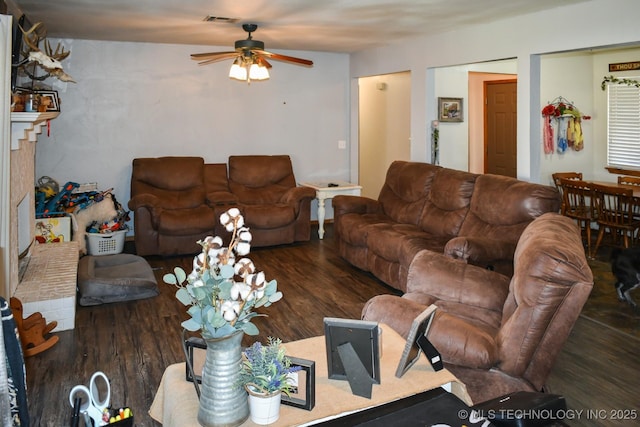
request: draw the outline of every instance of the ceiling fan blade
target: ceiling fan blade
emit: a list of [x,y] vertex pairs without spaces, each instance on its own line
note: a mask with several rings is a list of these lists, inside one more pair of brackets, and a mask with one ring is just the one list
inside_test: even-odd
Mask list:
[[222,57],[222,59],[225,59],[233,57],[238,55],[238,51],[228,51],[224,52],[217,52],[201,53],[191,54],[191,58],[195,60],[210,59],[208,58]]
[[202,61],[197,64],[199,65],[206,65],[225,60],[230,59],[226,57],[216,57],[218,58],[214,58],[203,60]]
[[272,66],[263,56],[257,54],[257,63],[260,65],[262,65],[269,69],[273,67]]
[[260,54],[267,56],[271,59],[281,61],[293,63],[297,65],[313,66],[313,62],[309,60],[293,57],[265,51],[261,51]]

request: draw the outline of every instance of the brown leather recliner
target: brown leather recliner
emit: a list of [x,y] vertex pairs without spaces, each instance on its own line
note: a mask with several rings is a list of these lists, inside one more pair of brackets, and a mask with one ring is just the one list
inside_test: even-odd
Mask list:
[[235,201],[235,197],[228,192],[226,164],[205,164],[201,157],[161,157],[159,158],[138,158],[133,160],[131,187],[131,198],[127,206],[134,212],[134,236],[137,254],[141,256],[152,255],[171,255],[196,253],[200,248],[196,242],[208,235],[219,234],[218,215],[214,207],[227,206]]
[[516,391],[541,391],[557,357],[592,289],[593,277],[586,258],[579,230],[572,220],[556,213],[546,213],[529,224],[519,239],[514,256],[514,273],[511,279],[501,274],[428,250],[421,251],[410,265],[407,283],[407,292],[403,296],[379,295],[368,301],[363,310],[363,319],[385,322],[399,333],[406,336],[415,317],[431,304],[438,306],[428,337],[441,354],[446,367],[464,383],[474,402],[481,402]]
[[237,204],[252,235],[252,246],[269,246],[310,240],[310,205],[316,194],[312,188],[297,186],[290,157],[286,155],[244,155],[242,156],[230,156],[228,160],[229,172],[229,189],[237,199]]

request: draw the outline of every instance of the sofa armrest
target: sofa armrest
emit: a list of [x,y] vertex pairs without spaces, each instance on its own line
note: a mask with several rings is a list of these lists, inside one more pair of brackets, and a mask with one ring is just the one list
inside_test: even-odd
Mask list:
[[500,263],[508,263],[512,265],[517,243],[496,239],[477,237],[468,237],[461,236],[452,239],[448,241],[444,249],[444,254],[455,259],[461,259],[468,263],[487,268],[491,268]]
[[280,202],[291,206],[295,206],[296,210],[300,202],[306,199],[310,200],[316,197],[316,193],[314,189],[309,187],[299,186],[297,187],[293,187],[287,190],[281,197]]
[[453,303],[463,304],[494,312],[501,313],[509,291],[510,278],[499,273],[476,266],[468,264],[461,260],[452,258],[427,250],[422,250],[414,258],[409,267],[407,282],[407,294],[414,293],[420,293],[432,296],[436,300],[441,300]]
[[382,213],[382,208],[380,203],[376,200],[364,196],[342,195],[337,195],[332,200],[332,204],[334,211],[334,218],[340,215],[351,213],[363,214]]
[[206,193],[206,201],[207,205],[212,207],[221,205],[234,204],[238,203],[238,197],[232,193],[227,191],[214,191]]
[[133,197],[129,200],[128,204],[128,208],[133,211],[140,208],[147,208],[152,211],[156,209],[161,209],[162,205],[160,200],[157,196],[150,194],[141,194]]

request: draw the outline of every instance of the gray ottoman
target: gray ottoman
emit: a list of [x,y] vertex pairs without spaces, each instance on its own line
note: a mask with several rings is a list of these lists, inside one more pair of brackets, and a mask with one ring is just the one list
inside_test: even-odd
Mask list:
[[79,260],[78,269],[78,283],[79,305],[84,306],[98,305],[106,303],[135,300],[157,296],[159,292],[154,274],[150,266],[145,259],[139,256],[130,254],[115,254],[100,256],[84,256]]

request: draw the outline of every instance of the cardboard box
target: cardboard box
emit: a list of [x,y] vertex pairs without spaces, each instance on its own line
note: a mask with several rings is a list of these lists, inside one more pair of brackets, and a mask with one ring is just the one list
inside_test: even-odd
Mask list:
[[37,242],[43,243],[67,242],[71,241],[71,217],[63,214],[47,216],[46,218],[36,218],[35,227],[35,237]]

